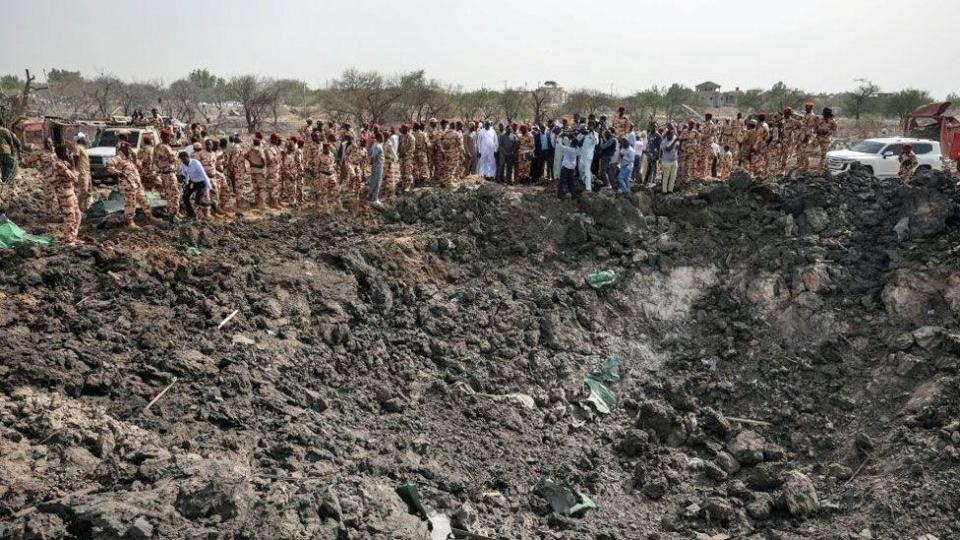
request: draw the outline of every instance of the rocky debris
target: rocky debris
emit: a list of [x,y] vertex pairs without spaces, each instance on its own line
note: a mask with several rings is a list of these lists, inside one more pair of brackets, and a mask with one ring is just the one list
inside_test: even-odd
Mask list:
[[[856,171],[834,178],[798,172],[787,179],[756,179],[737,171],[728,184],[689,182],[684,193],[627,200],[601,191],[579,207],[545,194],[485,184],[444,193],[422,188],[363,224],[306,214],[285,218],[192,225],[138,232],[96,231],[98,242],[73,251],[57,246],[13,250],[0,258],[0,469],[12,481],[0,486],[0,537],[146,537],[421,538],[430,534],[394,490],[410,482],[456,527],[497,538],[770,537],[780,538],[885,537],[955,536],[960,448],[959,276],[956,189],[936,174],[905,187]],[[582,406],[584,374],[611,355],[625,359],[616,408],[601,416]],[[574,518],[551,512],[532,489],[545,476],[589,494],[598,507]],[[583,279],[607,269],[621,278],[596,292]],[[176,377],[177,383],[148,411],[144,407]],[[184,256],[186,245],[202,248],[200,257]],[[236,309],[237,314],[223,330],[216,325]],[[906,217],[909,235],[893,230]]]

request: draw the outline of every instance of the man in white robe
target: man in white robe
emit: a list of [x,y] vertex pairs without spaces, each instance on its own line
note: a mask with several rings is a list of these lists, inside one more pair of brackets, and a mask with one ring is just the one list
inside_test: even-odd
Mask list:
[[495,153],[498,147],[498,139],[496,134],[492,127],[490,122],[486,122],[478,137],[477,142],[478,163],[479,175],[489,181],[496,177],[497,166],[496,162]]

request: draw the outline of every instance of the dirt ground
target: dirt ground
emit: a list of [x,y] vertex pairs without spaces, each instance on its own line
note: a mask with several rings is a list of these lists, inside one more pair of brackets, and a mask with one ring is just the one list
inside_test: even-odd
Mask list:
[[[396,488],[415,484],[426,506],[451,518],[454,528],[495,539],[947,539],[960,537],[960,212],[960,192],[948,174],[926,173],[907,186],[855,172],[832,179],[810,174],[760,182],[738,172],[727,184],[696,181],[670,197],[641,192],[637,207],[606,190],[578,206],[539,189],[467,184],[447,193],[421,188],[363,223],[307,213],[128,230],[84,228],[82,248],[19,246],[0,255],[0,538],[235,538],[430,539],[427,522],[410,513]],[[617,401],[606,415],[587,397],[586,374],[611,357],[621,358],[620,381],[606,383]],[[10,217],[32,232],[48,229],[30,189],[23,185],[6,199]],[[545,480],[588,496],[598,507],[566,516],[545,500]],[[616,272],[618,281],[598,291],[584,278],[605,269]]]

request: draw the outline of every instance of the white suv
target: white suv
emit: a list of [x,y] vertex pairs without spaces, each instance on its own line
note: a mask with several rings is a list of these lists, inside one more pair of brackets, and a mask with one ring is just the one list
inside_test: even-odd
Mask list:
[[929,169],[942,170],[944,166],[940,143],[932,140],[895,137],[889,138],[867,139],[846,150],[831,151],[827,153],[827,167],[831,173],[835,175],[848,171],[853,163],[860,163],[876,177],[898,177],[900,167],[898,158],[903,144],[910,143],[919,161],[918,170]]

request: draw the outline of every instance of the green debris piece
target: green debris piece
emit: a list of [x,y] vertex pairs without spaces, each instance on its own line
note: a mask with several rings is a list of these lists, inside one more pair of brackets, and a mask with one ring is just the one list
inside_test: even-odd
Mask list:
[[187,255],[192,257],[196,257],[201,255],[201,250],[198,248],[194,246],[190,246],[186,248],[186,253]]
[[589,286],[596,290],[601,290],[617,282],[620,276],[615,272],[611,270],[608,270],[597,273],[588,275],[585,280]]
[[422,499],[415,484],[408,483],[400,486],[396,489],[397,493],[408,506],[408,511],[412,514],[418,515],[422,517],[427,517],[428,512],[423,504]]
[[[93,203],[88,211],[88,215],[93,218],[103,218],[123,211],[123,196],[118,190],[114,189],[110,193],[107,198],[98,200]],[[146,191],[145,195],[150,208],[162,208],[166,207],[166,201],[160,195],[153,191]]]
[[618,399],[606,385],[619,382],[621,378],[618,371],[621,360],[619,357],[612,357],[589,373],[585,379],[584,383],[590,392],[588,399],[596,408],[602,414],[609,414],[612,408],[616,406]]
[[38,244],[48,244],[52,243],[53,239],[50,235],[35,235],[28,233],[4,216],[0,216],[0,248],[12,248],[15,243],[28,242]]
[[588,510],[597,509],[598,505],[584,493],[548,479],[543,479],[536,489],[537,493],[549,503],[553,511],[563,515],[577,517],[583,514]]

